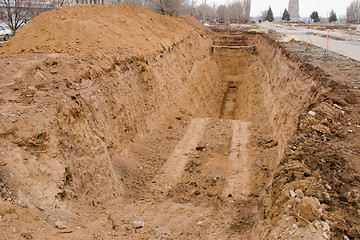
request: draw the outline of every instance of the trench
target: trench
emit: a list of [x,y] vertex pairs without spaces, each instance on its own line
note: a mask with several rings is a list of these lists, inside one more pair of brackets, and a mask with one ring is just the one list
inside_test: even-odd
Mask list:
[[[26,177],[19,178],[35,202],[40,203],[49,200],[49,207],[61,205],[59,217],[64,209],[72,209],[84,219],[75,226],[84,225],[83,231],[92,237],[94,225],[107,227],[112,234],[129,239],[260,239],[258,230],[267,227],[260,224],[264,213],[261,208],[262,192],[271,179],[272,172],[279,165],[290,138],[296,129],[298,117],[314,96],[311,91],[312,79],[302,73],[299,64],[290,61],[277,47],[262,36],[233,32],[220,32],[212,43],[199,37],[195,43],[184,43],[148,60],[139,59],[126,62],[106,60],[110,68],[105,71],[94,72],[94,77],[83,74],[85,79],[75,85],[80,87],[76,96],[73,89],[65,89],[66,96],[47,97],[63,104],[56,110],[56,123],[62,127],[57,131],[64,134],[45,132],[59,140],[61,151],[72,151],[61,159],[65,172],[59,166],[56,174],[47,176],[47,182],[56,182],[61,179],[60,187],[54,184],[44,197],[38,196],[32,187],[41,188],[42,175],[33,174],[33,185],[26,183]],[[144,226],[134,228],[133,223],[140,220]],[[45,162],[47,155],[41,152],[40,160]],[[60,190],[60,200],[51,201]],[[58,148],[57,141],[53,141],[53,150]],[[95,64],[103,64],[104,59],[100,59]],[[78,71],[83,73],[87,63]],[[73,65],[59,63],[67,68]],[[96,92],[91,88],[96,83]]]
[[[171,201],[182,204],[195,204],[199,209],[192,209],[194,213],[177,214],[176,220],[183,217],[191,219],[196,214],[204,213],[213,222],[214,229],[208,228],[207,236],[216,238],[225,234],[230,238],[236,237],[241,239],[250,238],[258,238],[262,213],[260,196],[264,188],[271,179],[272,172],[278,165],[283,155],[289,139],[294,132],[298,115],[310,98],[309,85],[297,76],[297,72],[292,68],[288,67],[287,59],[278,53],[276,49],[269,53],[270,46],[252,46],[255,42],[253,37],[241,34],[226,33],[213,42],[212,55],[220,69],[220,80],[226,87],[222,99],[218,118],[210,116],[195,116],[191,118],[183,136],[174,147],[167,160],[150,182],[152,191],[170,196]],[[228,219],[226,223],[214,216],[219,215]],[[173,216],[173,212],[162,211],[162,215]],[[279,61],[272,65],[265,61]],[[292,89],[292,92],[283,92],[284,89]],[[290,106],[287,101],[293,101],[294,105]],[[284,71],[279,74],[279,67]],[[181,226],[183,230],[188,226]],[[225,229],[225,233],[219,229]]]

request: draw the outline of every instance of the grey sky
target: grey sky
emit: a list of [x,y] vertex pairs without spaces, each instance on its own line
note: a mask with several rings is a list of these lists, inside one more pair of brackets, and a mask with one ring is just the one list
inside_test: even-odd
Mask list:
[[[300,17],[309,17],[312,11],[318,11],[319,15],[323,17],[327,17],[328,12],[330,12],[333,8],[339,18],[343,15],[346,15],[346,8],[353,0],[299,0],[300,10]],[[283,9],[288,8],[288,4],[289,0],[251,0],[252,4],[251,11],[251,16],[255,17],[261,14],[261,11],[268,9],[269,5],[270,5],[272,9],[275,16],[278,16],[285,10]],[[226,4],[233,1],[231,0],[207,0],[207,4],[211,4],[215,3],[217,5]],[[203,0],[198,0],[199,4]]]

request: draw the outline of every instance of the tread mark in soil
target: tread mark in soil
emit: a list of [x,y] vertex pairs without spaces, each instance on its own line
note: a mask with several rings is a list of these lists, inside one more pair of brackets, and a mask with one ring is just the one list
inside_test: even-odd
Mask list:
[[155,176],[156,185],[160,187],[163,192],[167,192],[172,187],[177,184],[182,175],[189,160],[190,154],[196,147],[199,141],[200,141],[205,130],[205,127],[209,119],[203,118],[197,118],[192,120],[188,127],[184,136],[174,149],[169,158],[163,167],[163,173]]

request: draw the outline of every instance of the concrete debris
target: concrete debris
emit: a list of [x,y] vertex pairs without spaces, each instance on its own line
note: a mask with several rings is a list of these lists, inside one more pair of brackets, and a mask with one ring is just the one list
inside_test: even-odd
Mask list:
[[294,198],[296,197],[296,193],[292,190],[289,191],[291,197]]
[[313,117],[315,117],[316,113],[313,111],[309,111],[308,114]]
[[133,220],[133,225],[135,229],[139,229],[145,226],[145,223],[142,221],[135,220],[134,222]]
[[203,226],[205,224],[201,221],[199,221],[198,223],[197,221],[197,226]]
[[321,221],[322,226],[322,230],[326,232],[330,231],[330,225],[327,223],[323,221]]
[[66,224],[60,221],[56,221],[58,222],[55,222],[55,227],[61,229],[65,229],[68,227],[65,225]]

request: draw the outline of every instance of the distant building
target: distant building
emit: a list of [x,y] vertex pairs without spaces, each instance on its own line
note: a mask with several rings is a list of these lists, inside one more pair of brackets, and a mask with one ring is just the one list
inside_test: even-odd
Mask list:
[[297,0],[290,0],[289,3],[288,9],[290,16],[290,21],[298,21],[300,19],[299,12],[299,1]]

